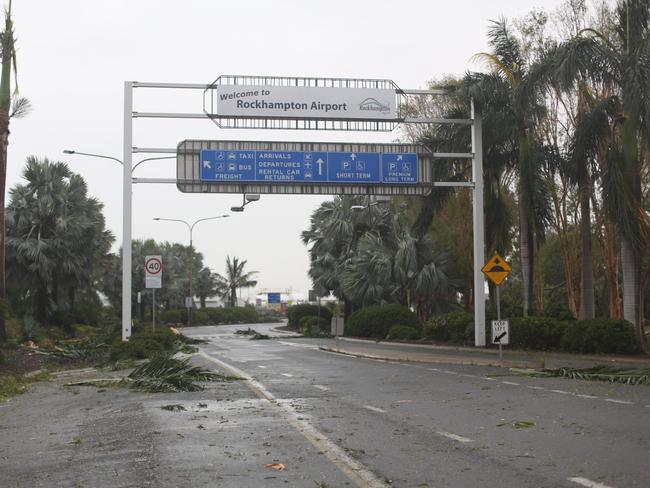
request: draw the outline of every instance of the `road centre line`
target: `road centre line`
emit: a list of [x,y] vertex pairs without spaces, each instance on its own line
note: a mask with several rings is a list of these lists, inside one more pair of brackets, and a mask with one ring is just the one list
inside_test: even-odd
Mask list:
[[360,488],[389,488],[389,485],[375,475],[364,465],[353,458],[324,434],[318,430],[306,420],[289,404],[283,404],[259,382],[243,371],[231,365],[211,356],[200,349],[198,354],[205,359],[214,363],[236,376],[243,378],[249,388],[259,397],[266,400],[277,407],[291,425],[306,438],[335,465],[353,482]]
[[562,390],[554,389],[548,390],[551,392],[562,394],[571,394],[570,392]]
[[258,365],[258,368],[265,369],[266,369],[266,366],[260,365]]
[[282,376],[288,377],[290,378],[294,376],[291,374],[285,373],[281,373]]
[[596,482],[590,480],[586,478],[580,477],[572,477],[567,479],[568,480],[580,485],[590,488],[613,488],[611,486]]
[[382,408],[375,407],[368,405],[364,405],[363,408],[364,408],[371,411],[379,413],[386,413],[386,410],[380,409]]
[[312,385],[316,388],[322,391],[329,391],[329,388],[322,385]]
[[605,398],[604,400],[608,402],[619,404],[630,405],[634,405],[634,403],[629,401],[621,400],[617,399]]
[[545,388],[540,386],[526,385],[526,389],[527,388],[535,390],[545,390]]
[[440,435],[453,440],[463,443],[469,443],[474,442],[473,440],[468,438],[451,433],[442,431],[436,431],[436,434]]
[[599,397],[593,395],[585,394],[576,394],[577,397],[588,399],[598,399]]
[[521,384],[519,383],[507,381],[501,381],[502,384],[504,384],[516,386],[521,386]]

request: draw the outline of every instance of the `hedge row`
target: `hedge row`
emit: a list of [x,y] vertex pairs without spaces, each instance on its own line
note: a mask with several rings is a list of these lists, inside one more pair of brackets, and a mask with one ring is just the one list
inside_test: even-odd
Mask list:
[[361,337],[368,337],[378,339],[383,339],[387,337],[392,327],[397,326],[409,327],[418,331],[418,334],[421,329],[421,324],[416,314],[404,306],[395,304],[363,308],[352,313],[345,324],[345,335]]
[[[225,308],[218,307],[194,310],[192,314],[192,325],[229,324],[238,324],[267,322],[272,319],[265,317],[260,317],[256,310],[252,307],[243,307]],[[187,309],[174,309],[160,312],[157,318],[163,323],[170,323],[187,325]]]
[[[546,317],[520,317],[510,319],[510,346],[516,348],[550,351],[550,350],[583,353],[599,353],[632,354],[640,351],[632,324],[623,320],[603,318],[577,321],[561,321]],[[425,324],[424,337],[432,340],[462,345],[474,345],[474,328],[473,315],[463,312],[454,312],[449,314],[434,317]],[[486,338],[491,339],[491,325],[486,322]]]
[[[514,348],[585,353],[633,354],[640,351],[633,326],[628,321],[604,318],[575,321],[563,321],[546,317],[519,317],[510,320],[510,346]],[[422,338],[440,342],[472,346],[474,342],[474,315],[461,311],[454,312],[430,318],[422,327],[416,315],[407,308],[400,305],[387,305],[383,306],[363,308],[353,313],[346,322],[345,335],[378,339],[416,340]],[[486,337],[491,344],[491,327],[488,320],[486,326]]]
[[287,309],[288,325],[291,327],[300,327],[300,322],[303,317],[312,316],[318,317],[319,316],[329,323],[331,323],[332,313],[329,309],[321,306],[308,304],[301,304],[292,306]]

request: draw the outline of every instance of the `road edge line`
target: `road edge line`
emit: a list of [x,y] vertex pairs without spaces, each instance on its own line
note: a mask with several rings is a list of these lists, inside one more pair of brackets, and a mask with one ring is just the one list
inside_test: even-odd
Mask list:
[[227,370],[236,376],[243,378],[249,388],[259,397],[266,400],[271,404],[277,407],[291,425],[318,449],[346,476],[360,488],[389,488],[389,485],[380,479],[366,467],[351,457],[346,452],[313,426],[301,417],[289,406],[281,404],[276,397],[261,384],[243,371],[219,359],[212,357],[201,349],[197,354]]

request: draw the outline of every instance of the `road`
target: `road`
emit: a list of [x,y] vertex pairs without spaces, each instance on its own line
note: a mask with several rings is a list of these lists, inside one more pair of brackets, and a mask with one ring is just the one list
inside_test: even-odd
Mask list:
[[[617,488],[650,486],[650,388],[560,379],[512,376],[507,369],[478,366],[400,363],[350,357],[319,351],[319,344],[332,344],[331,340],[289,338],[253,341],[232,333],[241,326],[187,328],[184,333],[210,341],[201,347],[201,359],[247,378],[251,396],[274,410],[292,432],[299,434],[310,448],[316,447],[321,464],[324,456],[337,473],[317,486],[474,487],[533,488],[548,487],[570,487]],[[267,333],[273,326],[256,324],[255,329]]]

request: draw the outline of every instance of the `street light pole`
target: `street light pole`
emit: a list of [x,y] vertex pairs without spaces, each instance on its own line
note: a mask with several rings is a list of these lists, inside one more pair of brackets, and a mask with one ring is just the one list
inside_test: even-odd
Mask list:
[[156,221],[166,221],[179,222],[184,224],[188,227],[189,233],[189,256],[188,271],[189,283],[188,287],[189,291],[189,296],[191,303],[188,309],[188,327],[192,325],[193,292],[193,288],[192,284],[193,278],[193,229],[199,222],[229,217],[229,215],[226,214],[217,216],[198,219],[191,224],[185,220],[179,219],[158,218],[158,216],[152,219]]
[[168,159],[175,159],[175,156],[145,158],[132,166],[132,154],[131,150],[132,124],[131,114],[132,104],[132,83],[126,82],[125,87],[124,144],[124,161],[114,157],[98,154],[82,152],[67,149],[62,152],[66,154],[72,154],[99,158],[112,160],[123,166],[123,230],[122,253],[122,340],[127,341],[131,334],[131,297],[132,281],[131,277],[132,263],[131,238],[132,220],[132,171],[145,161]]

